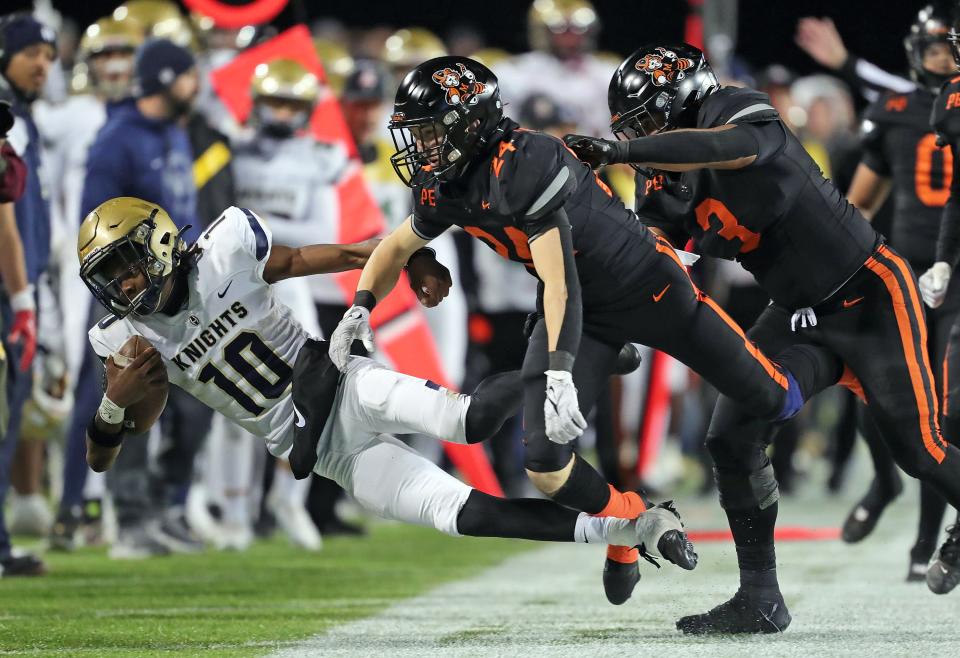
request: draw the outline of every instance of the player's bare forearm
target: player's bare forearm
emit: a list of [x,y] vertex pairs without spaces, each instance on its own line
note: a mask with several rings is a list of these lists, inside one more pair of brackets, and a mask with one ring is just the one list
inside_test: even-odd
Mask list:
[[364,267],[380,240],[374,239],[358,243],[340,245],[328,244],[317,244],[294,248],[275,244],[264,269],[264,279],[269,283],[289,278],[345,271]]
[[364,268],[357,286],[357,291],[370,291],[377,300],[382,300],[393,288],[399,278],[403,268],[412,254],[429,242],[416,234],[411,227],[411,218],[408,219],[383,239],[370,256]]
[[565,353],[570,363],[561,369],[572,369],[572,360],[579,346],[582,321],[580,287],[573,258],[569,226],[553,227],[529,243],[537,274],[544,283],[543,301],[544,315],[548,340],[548,351],[552,354]]
[[13,203],[1,203],[0,208],[0,276],[9,295],[13,295],[26,289],[28,284],[22,241],[16,223]]
[[867,220],[871,221],[888,196],[891,188],[891,179],[880,175],[861,161],[856,170],[847,195],[848,201],[856,207]]
[[[88,431],[86,438],[86,461],[92,470],[99,473],[109,470],[114,463],[121,449],[121,445],[111,446],[102,445],[92,440]],[[97,430],[107,436],[118,436],[122,431],[122,424],[113,425],[106,423],[98,414],[93,421]]]

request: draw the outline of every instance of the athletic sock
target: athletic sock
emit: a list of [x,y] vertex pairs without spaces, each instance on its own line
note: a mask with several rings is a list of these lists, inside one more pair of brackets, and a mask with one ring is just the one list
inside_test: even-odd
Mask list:
[[774,530],[777,516],[778,504],[774,503],[763,510],[758,507],[739,510],[725,510],[734,539],[740,573],[741,589],[749,595],[764,599],[779,595],[779,588],[776,571],[776,558],[774,540]]
[[592,516],[581,512],[577,519],[574,534],[574,541],[581,543],[603,543],[607,544],[614,543],[628,545],[636,542],[635,522],[633,520],[610,517]]
[[[642,497],[637,493],[632,491],[624,492],[619,491],[609,484],[610,498],[608,503],[598,516],[607,516],[628,519],[635,519],[648,508]],[[618,545],[612,541],[607,549],[607,558],[618,563],[628,564],[637,562],[639,558],[639,551],[631,545]]]

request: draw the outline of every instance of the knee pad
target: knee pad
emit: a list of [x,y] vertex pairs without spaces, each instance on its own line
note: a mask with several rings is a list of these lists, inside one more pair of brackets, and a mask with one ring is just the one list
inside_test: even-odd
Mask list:
[[772,466],[768,464],[762,468],[749,473],[716,467],[715,472],[721,507],[726,510],[750,509],[756,507],[763,509],[768,508],[779,500],[779,490]]
[[558,444],[548,440],[545,430],[534,430],[526,433],[523,439],[525,446],[525,456],[524,465],[527,470],[542,473],[549,473],[561,470],[568,465],[573,454],[573,449],[570,444],[564,445]]

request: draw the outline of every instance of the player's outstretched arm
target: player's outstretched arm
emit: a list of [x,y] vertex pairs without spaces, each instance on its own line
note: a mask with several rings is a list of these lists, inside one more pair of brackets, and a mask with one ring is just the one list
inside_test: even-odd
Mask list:
[[[123,423],[125,410],[163,393],[167,380],[166,372],[159,352],[151,347],[138,354],[128,366],[121,368],[114,363],[112,355],[105,360],[106,389],[98,411],[88,425],[86,439],[87,452],[86,457],[88,465],[96,472],[103,472],[111,467],[120,451],[123,438]],[[142,432],[150,428],[137,428]]]
[[735,124],[702,129],[681,129],[625,141],[615,141],[579,135],[566,135],[564,141],[577,157],[595,168],[604,165],[620,163],[628,163],[661,170],[681,172],[705,168],[718,169],[740,169],[753,163],[759,156],[760,144],[752,129],[747,126]]
[[331,335],[328,353],[335,366],[342,371],[346,367],[354,340],[361,340],[368,351],[374,351],[373,334],[368,317],[379,299],[383,299],[394,287],[404,266],[413,254],[429,243],[412,229],[412,216],[380,242],[369,257],[359,280],[353,303]]
[[264,268],[264,280],[270,284],[288,278],[346,271],[364,267],[380,240],[373,239],[358,243],[340,245],[334,244],[317,244],[298,247],[290,247],[274,244]]

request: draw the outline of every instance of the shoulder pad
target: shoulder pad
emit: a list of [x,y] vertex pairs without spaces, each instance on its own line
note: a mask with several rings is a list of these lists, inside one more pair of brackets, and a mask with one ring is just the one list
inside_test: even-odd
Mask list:
[[706,128],[732,123],[744,123],[768,121],[779,119],[779,115],[773,106],[768,95],[761,92],[746,88],[723,87],[708,96],[700,110],[697,127]]
[[944,85],[935,101],[931,117],[931,123],[936,132],[950,141],[954,141],[960,137],[960,76],[957,76]]

